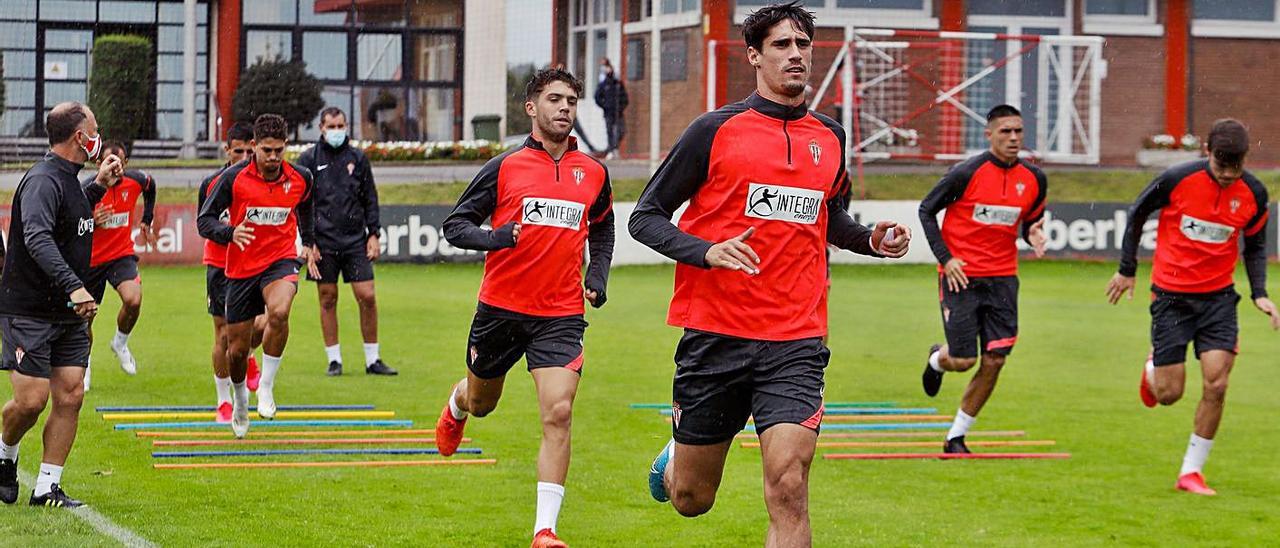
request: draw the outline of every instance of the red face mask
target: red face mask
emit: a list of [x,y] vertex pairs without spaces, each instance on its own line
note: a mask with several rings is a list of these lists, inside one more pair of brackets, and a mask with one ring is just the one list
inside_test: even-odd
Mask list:
[[81,146],[91,160],[97,158],[101,151],[102,147],[101,136],[88,137],[88,133],[84,133],[89,140],[88,143]]

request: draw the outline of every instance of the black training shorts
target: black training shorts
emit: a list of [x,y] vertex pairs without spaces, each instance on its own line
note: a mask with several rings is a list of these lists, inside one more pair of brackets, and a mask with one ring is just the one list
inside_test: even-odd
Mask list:
[[529,370],[546,367],[563,367],[579,373],[583,365],[583,335],[588,324],[582,315],[559,317],[540,317],[527,315],[479,303],[469,334],[466,362],[470,372],[481,379],[492,379],[502,377],[524,356]]
[[265,312],[265,299],[262,293],[268,285],[279,280],[287,280],[297,285],[300,263],[299,259],[283,259],[272,264],[265,270],[257,275],[242,279],[228,278],[226,282],[226,307],[225,320],[229,324],[252,320],[257,316]]
[[316,264],[321,277],[317,280],[308,273],[306,279],[322,283],[337,284],[340,272],[344,283],[350,283],[374,280],[373,264],[367,257],[365,245],[357,245],[343,250],[321,250],[321,260]]
[[977,358],[981,347],[983,352],[1007,356],[1011,353],[1017,338],[1017,328],[1019,279],[1015,276],[991,277],[970,277],[968,287],[956,292],[951,291],[944,275],[939,274],[940,306],[945,334],[950,356],[957,358]]
[[1151,336],[1154,366],[1161,366],[1185,363],[1188,344],[1193,340],[1197,359],[1204,352],[1212,350],[1223,350],[1238,353],[1238,332],[1237,305],[1241,296],[1231,287],[1210,293],[1196,294],[1168,292],[1153,285],[1150,312],[1152,317]]
[[0,338],[3,342],[0,354],[0,369],[15,371],[28,376],[46,378],[51,376],[53,367],[87,367],[90,351],[90,345],[87,322],[56,323],[33,318],[16,316],[0,316]]
[[91,267],[85,281],[85,287],[97,303],[101,303],[104,297],[106,284],[110,283],[113,288],[117,288],[122,283],[126,281],[133,281],[141,283],[138,267],[138,256],[129,255],[102,264],[95,267]]

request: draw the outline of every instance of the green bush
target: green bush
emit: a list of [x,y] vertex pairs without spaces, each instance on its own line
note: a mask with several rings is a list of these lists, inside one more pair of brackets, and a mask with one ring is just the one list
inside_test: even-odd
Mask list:
[[144,37],[129,35],[104,35],[95,40],[92,53],[93,69],[89,83],[89,105],[97,119],[100,133],[108,139],[129,143],[140,137],[149,124],[154,86],[154,57],[150,40]]
[[532,124],[531,120],[525,111],[525,87],[537,70],[533,64],[523,64],[509,67],[507,73],[507,86],[506,131],[507,135],[517,135],[531,132]]
[[270,113],[282,115],[294,130],[301,124],[310,125],[325,104],[321,94],[322,85],[315,77],[308,73],[303,62],[285,61],[278,58],[272,60],[259,60],[242,74],[232,102],[234,119],[252,122],[261,114]]

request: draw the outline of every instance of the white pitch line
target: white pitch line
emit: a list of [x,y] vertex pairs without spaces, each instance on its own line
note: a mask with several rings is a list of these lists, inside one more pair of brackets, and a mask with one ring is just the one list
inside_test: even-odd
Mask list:
[[[99,532],[114,539],[129,548],[156,548],[157,545],[147,540],[131,530],[117,524],[88,505],[79,508],[65,510],[87,523]],[[19,470],[18,474],[21,482],[31,486],[34,482],[34,477],[23,470]]]

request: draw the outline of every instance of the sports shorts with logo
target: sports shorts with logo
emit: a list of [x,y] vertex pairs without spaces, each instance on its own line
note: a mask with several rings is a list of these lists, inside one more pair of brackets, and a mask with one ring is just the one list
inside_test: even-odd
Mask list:
[[307,273],[307,279],[321,283],[337,284],[340,272],[344,283],[369,281],[374,279],[374,271],[372,262],[368,258],[365,246],[361,244],[338,250],[321,249],[321,260],[316,264],[321,276],[318,280]]
[[580,374],[584,362],[583,349],[583,335],[588,324],[582,315],[555,317],[533,316],[479,303],[469,334],[466,362],[470,372],[481,379],[492,379],[504,376],[524,356],[529,370],[548,367],[564,367]]
[[126,281],[133,281],[141,283],[138,267],[138,257],[130,255],[121,257],[95,267],[91,267],[85,281],[85,286],[93,298],[99,303],[103,300],[106,284],[110,283],[113,288],[118,288],[120,284]]
[[766,341],[745,339],[686,329],[677,347],[675,355],[676,370],[673,385],[673,437],[679,444],[708,445],[730,440],[743,429],[749,418],[753,418],[756,432],[760,433],[777,424],[798,424],[818,432],[821,423],[825,368],[829,362],[830,353],[820,337],[788,341]]
[[263,292],[268,285],[279,280],[288,280],[296,285],[301,262],[296,259],[283,259],[273,263],[257,275],[242,279],[226,278],[226,307],[225,318],[228,325],[250,320],[265,312],[265,301]]
[[1195,355],[1198,359],[1203,352],[1214,350],[1222,350],[1238,353],[1238,334],[1237,305],[1241,297],[1235,291],[1233,286],[1209,293],[1182,293],[1167,291],[1153,285],[1150,312],[1152,317],[1151,334],[1154,366],[1161,366],[1185,363],[1188,343],[1194,341]]
[[206,273],[206,283],[208,312],[211,316],[218,317],[224,317],[226,312],[227,279],[225,275],[225,269],[213,266],[207,266]]
[[1017,336],[1018,297],[1019,281],[1016,276],[986,277],[970,277],[966,288],[954,292],[949,288],[944,275],[939,274],[940,305],[945,335],[950,355],[959,358],[978,358],[979,351],[1007,356],[1012,352]]
[[0,338],[3,342],[0,352],[0,369],[14,371],[31,377],[50,378],[53,367],[86,367],[89,359],[90,345],[87,322],[81,321],[61,323],[20,316],[0,316]]

